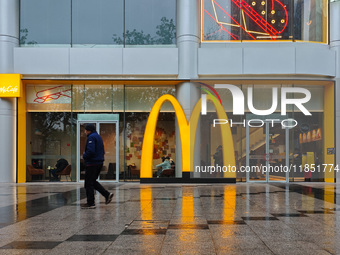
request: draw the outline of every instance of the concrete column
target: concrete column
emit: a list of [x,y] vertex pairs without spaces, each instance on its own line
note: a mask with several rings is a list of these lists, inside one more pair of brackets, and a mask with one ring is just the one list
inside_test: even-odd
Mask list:
[[[16,118],[17,114],[16,109],[16,98],[0,98],[0,122],[2,127],[1,131],[3,135],[0,145],[0,160],[1,164],[0,171],[0,182],[16,182]],[[19,45],[19,0],[1,0],[0,3],[0,73],[14,73],[14,62],[13,49]]]
[[199,34],[200,28],[200,0],[177,0],[177,24],[176,33],[177,45],[179,53],[179,79],[190,79],[197,78],[198,68],[197,69],[198,63],[197,58],[198,54],[198,50],[200,38]]
[[14,73],[14,67],[13,48],[19,46],[19,0],[1,0],[0,3],[0,64],[0,73]]
[[3,134],[1,138],[0,149],[0,160],[1,164],[0,171],[0,182],[9,182],[11,183],[16,182],[16,99],[10,99],[0,98],[0,113],[1,133]]
[[[177,29],[176,33],[177,39],[177,44],[179,55],[179,72],[178,79],[185,79],[189,80],[198,78],[198,50],[200,39],[199,35],[200,27],[200,0],[177,0]],[[176,88],[176,96],[183,109],[188,120],[190,119],[191,113],[200,96],[200,92],[195,83],[189,82],[180,83]],[[178,125],[176,120],[176,177],[182,177],[182,156],[180,144],[180,139]],[[200,155],[199,148],[200,141],[196,139],[196,141],[195,156],[196,161],[200,162],[199,155]],[[199,124],[197,133],[200,134]]]
[[[336,127],[335,133],[336,135],[336,139],[335,144],[336,150],[336,154],[335,156],[336,160],[335,164],[340,166],[340,108],[340,52],[340,2],[338,1],[336,2],[331,2],[330,5],[330,43],[331,49],[336,52],[336,76],[335,80],[336,86],[335,91],[336,95],[335,105],[335,109],[336,121],[335,119]],[[340,171],[336,172],[336,178],[338,184],[340,181]]]

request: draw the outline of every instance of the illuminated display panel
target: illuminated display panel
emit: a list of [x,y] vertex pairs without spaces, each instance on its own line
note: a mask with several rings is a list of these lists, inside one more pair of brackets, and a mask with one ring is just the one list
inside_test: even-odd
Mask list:
[[[253,40],[286,41],[301,40],[327,43],[327,31],[328,27],[327,20],[327,0],[236,0],[204,0],[202,3],[202,41],[255,41]],[[292,10],[298,6],[298,10]]]

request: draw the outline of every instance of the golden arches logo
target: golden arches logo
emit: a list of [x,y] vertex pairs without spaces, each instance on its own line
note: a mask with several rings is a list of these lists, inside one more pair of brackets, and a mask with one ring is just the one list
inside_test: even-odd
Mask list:
[[[140,178],[152,178],[153,145],[157,121],[160,110],[163,104],[168,101],[173,105],[177,119],[179,128],[182,153],[182,172],[189,172],[193,170],[194,151],[196,131],[201,110],[201,98],[196,104],[189,120],[187,120],[183,110],[176,98],[171,95],[167,94],[160,97],[155,103],[152,108],[146,125],[142,148]],[[221,132],[223,152],[223,161],[225,165],[235,166],[235,161],[233,141],[231,131],[229,125],[221,125]],[[213,103],[214,105],[219,119],[227,119],[227,116],[221,104],[217,103],[214,97],[207,95],[207,100]],[[223,177],[232,178],[236,178],[236,172],[225,172]]]

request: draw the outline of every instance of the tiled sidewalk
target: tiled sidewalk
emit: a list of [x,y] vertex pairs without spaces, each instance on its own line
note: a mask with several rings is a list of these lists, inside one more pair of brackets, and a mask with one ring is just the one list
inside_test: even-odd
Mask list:
[[86,202],[84,190],[81,184],[52,183],[40,184],[0,184],[0,254],[128,254],[304,254],[340,254],[340,198],[337,194],[337,185],[321,183],[261,184],[197,185],[141,185],[137,183],[103,184],[114,194],[113,203],[106,205],[103,197],[96,195],[97,208],[84,210],[80,208],[80,204]]

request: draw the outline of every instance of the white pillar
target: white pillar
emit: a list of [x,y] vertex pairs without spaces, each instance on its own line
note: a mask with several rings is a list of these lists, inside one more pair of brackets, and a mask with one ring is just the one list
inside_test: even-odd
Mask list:
[[0,98],[0,113],[1,133],[3,134],[1,138],[0,149],[0,160],[1,164],[0,171],[0,182],[8,182],[12,183],[16,182],[16,121],[16,100],[12,99]]
[[[0,98],[0,119],[2,135],[0,145],[0,160],[1,164],[0,171],[0,182],[16,182],[16,118],[17,114],[16,109],[16,98]],[[13,49],[19,45],[19,0],[1,0],[0,3],[0,73],[14,73],[14,62]]]
[[[331,2],[330,5],[330,43],[331,49],[336,52],[336,76],[335,80],[336,86],[335,91],[336,95],[335,106],[335,114],[336,118],[335,123],[335,130],[336,140],[335,142],[336,154],[335,156],[336,160],[335,164],[340,166],[340,108],[340,2],[338,1],[336,2]],[[336,178],[338,184],[340,181],[340,171],[336,171]]]
[[[176,33],[179,56],[179,72],[178,79],[185,79],[189,80],[198,78],[198,68],[197,70],[198,62],[198,50],[200,39],[199,33],[200,29],[200,0],[177,0],[177,29]],[[193,109],[200,97],[200,91],[196,88],[195,83],[189,82],[180,83],[176,88],[176,97],[183,109],[188,121]],[[182,177],[182,156],[180,144],[180,139],[178,125],[176,120],[176,177]],[[199,161],[199,140],[196,139],[195,155],[195,159]],[[197,135],[200,132],[198,123]]]

